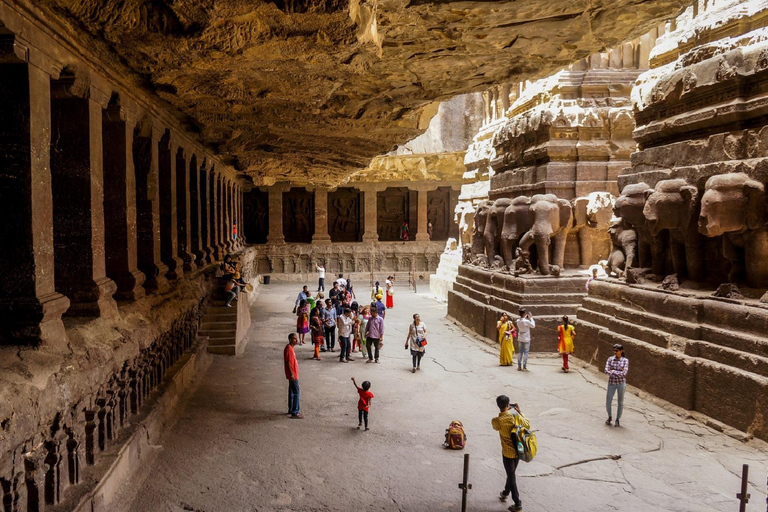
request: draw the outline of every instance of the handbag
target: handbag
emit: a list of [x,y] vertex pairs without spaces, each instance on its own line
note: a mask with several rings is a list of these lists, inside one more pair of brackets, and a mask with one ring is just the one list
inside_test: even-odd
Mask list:
[[420,338],[417,336],[415,336],[417,329],[415,322],[414,322],[413,326],[414,328],[414,332],[415,342],[418,347],[422,348],[428,344],[427,339],[425,338]]

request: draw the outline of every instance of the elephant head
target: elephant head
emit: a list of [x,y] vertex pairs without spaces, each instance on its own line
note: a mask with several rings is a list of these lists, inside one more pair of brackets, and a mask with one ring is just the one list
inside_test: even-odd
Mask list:
[[[562,268],[564,259],[566,238],[573,219],[571,201],[557,198],[554,194],[536,194],[531,199],[530,211],[533,218],[533,223],[531,228],[523,237],[519,245],[526,251],[532,243],[536,244],[538,259],[538,270],[543,275],[549,275],[555,266]],[[553,237],[555,241],[550,256],[550,241]]]
[[645,226],[645,219],[643,212],[647,191],[653,191],[653,189],[644,182],[634,184],[626,185],[623,189],[619,198],[615,201],[614,208],[614,215],[623,219],[635,228],[640,228]]
[[499,198],[494,201],[489,210],[485,227],[485,249],[489,264],[493,264],[497,255],[500,253],[500,244],[501,232],[503,224],[505,211],[510,205],[512,200],[508,198]]
[[532,223],[530,209],[530,198],[526,196],[518,196],[512,200],[510,205],[505,209],[504,216],[503,227],[501,233],[501,249],[503,257],[508,268],[513,269],[515,258],[515,251],[520,239],[531,227]]
[[484,200],[477,205],[474,218],[474,227],[472,235],[471,249],[471,253],[473,257],[484,253],[484,232],[489,210],[492,203],[488,200]]

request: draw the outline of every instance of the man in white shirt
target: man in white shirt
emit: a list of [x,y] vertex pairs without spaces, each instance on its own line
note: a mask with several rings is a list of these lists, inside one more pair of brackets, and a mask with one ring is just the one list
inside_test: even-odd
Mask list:
[[531,339],[531,334],[530,330],[535,327],[535,322],[530,312],[526,312],[525,308],[520,308],[519,311],[520,318],[517,319],[518,359],[518,371],[527,371],[527,363]]
[[340,362],[350,362],[351,340],[350,338],[354,321],[351,315],[351,309],[345,308],[342,315],[337,318],[337,322],[339,334],[339,340],[341,348]]
[[346,286],[347,280],[344,278],[342,273],[341,272],[338,276],[338,278],[336,281],[340,287]]
[[324,291],[325,291],[324,283],[325,279],[325,270],[324,266],[316,264],[316,270],[318,271],[319,275],[318,288],[317,292]]

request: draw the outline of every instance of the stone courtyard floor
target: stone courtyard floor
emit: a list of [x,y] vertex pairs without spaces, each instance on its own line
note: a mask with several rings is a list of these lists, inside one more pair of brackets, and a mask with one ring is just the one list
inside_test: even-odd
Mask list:
[[[135,511],[278,511],[459,511],[463,453],[471,453],[468,511],[505,511],[497,496],[504,483],[498,435],[489,424],[497,412],[495,397],[503,392],[516,401],[537,431],[540,451],[533,462],[518,467],[518,483],[525,511],[738,511],[741,465],[750,464],[751,500],[747,510],[761,511],[766,509],[766,444],[758,441],[744,444],[692,419],[685,419],[628,391],[621,429],[604,426],[605,377],[577,362],[570,374],[561,374],[559,358],[532,357],[529,374],[498,366],[498,352],[445,320],[446,307],[424,295],[398,289],[394,309],[387,312],[385,341],[381,364],[365,364],[361,359],[344,365],[329,353],[319,362],[311,360],[312,344],[298,347],[303,421],[287,418],[287,382],[283,374],[282,350],[296,322],[291,310],[300,285],[274,284],[263,287],[252,309],[253,323],[244,357],[217,356],[198,388],[183,406],[178,422],[166,433],[153,463],[125,490],[120,509]],[[430,333],[422,371],[412,374],[409,353],[403,347],[407,329],[413,312],[419,312]],[[349,377],[372,381],[371,431],[357,431],[357,394]],[[453,419],[464,422],[469,440],[464,452],[442,449],[444,430]]]

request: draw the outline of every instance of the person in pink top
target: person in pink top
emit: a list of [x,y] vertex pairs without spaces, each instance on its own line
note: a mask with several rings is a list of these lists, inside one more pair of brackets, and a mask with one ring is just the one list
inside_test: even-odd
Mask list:
[[298,341],[297,333],[291,333],[288,337],[288,343],[284,349],[284,368],[286,377],[289,381],[288,400],[288,405],[289,409],[288,414],[294,419],[303,419],[303,415],[300,412],[300,395],[299,380],[298,363],[295,355],[294,348]]

